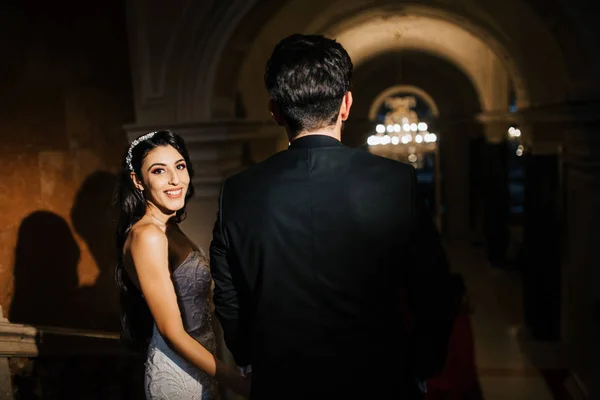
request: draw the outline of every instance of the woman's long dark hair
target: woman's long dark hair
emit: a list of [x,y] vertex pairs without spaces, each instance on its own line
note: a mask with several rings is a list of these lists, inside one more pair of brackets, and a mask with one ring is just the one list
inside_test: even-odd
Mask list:
[[[186,146],[184,140],[178,135],[167,130],[157,132],[151,137],[141,141],[132,148],[129,162],[128,159],[128,152],[124,155],[115,192],[114,203],[119,215],[117,225],[116,237],[117,255],[117,263],[115,271],[115,279],[120,291],[121,315],[121,340],[130,349],[137,352],[145,352],[152,333],[153,318],[140,290],[133,282],[123,267],[123,250],[126,239],[133,225],[145,215],[147,208],[147,203],[142,191],[138,190],[132,182],[130,164],[138,178],[142,180],[141,166],[149,151],[160,146],[171,146],[182,155],[187,165],[190,181],[185,198],[186,203],[194,195],[194,188],[191,180],[194,174]],[[185,218],[186,206],[176,212],[174,222],[179,223]]]

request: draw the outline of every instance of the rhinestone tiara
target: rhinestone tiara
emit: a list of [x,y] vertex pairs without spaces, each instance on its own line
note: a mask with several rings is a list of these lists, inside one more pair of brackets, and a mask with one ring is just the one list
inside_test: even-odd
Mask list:
[[140,143],[153,137],[158,131],[154,131],[143,135],[134,140],[130,145],[127,152],[126,160],[126,164],[130,172],[135,172],[132,163],[132,152],[135,147],[136,146]]

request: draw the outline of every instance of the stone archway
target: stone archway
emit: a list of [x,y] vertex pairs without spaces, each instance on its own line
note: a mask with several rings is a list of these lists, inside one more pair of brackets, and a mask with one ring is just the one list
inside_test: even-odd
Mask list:
[[[448,19],[426,14],[427,9],[417,7],[403,9],[401,13],[393,9],[373,9],[347,18],[336,24],[318,27],[314,24],[306,31],[322,33],[335,38],[347,49],[356,67],[381,54],[393,51],[421,51],[443,58],[458,66],[473,83],[482,101],[483,109],[487,111],[498,110],[506,110],[506,101],[508,94],[509,80],[518,84],[518,96],[522,106],[526,107],[530,102],[521,73],[513,71],[509,76],[502,60],[488,43],[480,39],[469,31]],[[266,31],[259,37],[255,48],[251,49],[246,62],[241,67],[238,89],[247,107],[249,119],[260,119],[268,116],[264,107],[267,100],[261,80],[256,78],[268,55],[264,48],[272,48],[273,43],[266,46],[266,42],[275,42],[272,35]],[[493,47],[501,47],[498,43]]]
[[[247,117],[251,119],[268,119],[265,109],[264,89],[261,78],[264,66],[272,48],[279,39],[293,32],[318,33],[339,37],[340,32],[349,32],[361,26],[366,28],[368,19],[379,18],[401,18],[409,25],[411,20],[426,21],[429,26],[420,37],[440,37],[432,27],[444,25],[455,28],[455,32],[479,42],[492,58],[496,58],[495,66],[471,75],[479,81],[478,89],[496,81],[487,77],[505,74],[516,91],[520,110],[530,105],[553,104],[566,99],[566,69],[560,47],[546,28],[545,23],[530,7],[516,0],[511,5],[512,16],[499,12],[497,3],[485,0],[463,0],[470,5],[437,5],[398,4],[394,1],[380,0],[367,5],[357,0],[340,1],[334,0],[309,0],[301,2],[288,1],[283,4],[278,2],[278,9],[271,11],[272,18],[250,34],[249,26],[254,25],[252,21],[244,19],[234,35],[236,43],[228,43],[217,71],[215,92],[211,93],[215,106],[211,115],[222,117],[230,110],[231,116],[237,96],[241,97],[244,104],[251,104]],[[473,68],[469,63],[470,59],[451,53],[457,50],[451,46],[438,46],[435,50],[436,56],[445,57],[468,70]],[[399,49],[426,50],[418,40],[395,48]],[[501,102],[489,101],[489,95],[484,110],[497,111],[496,107],[492,105]],[[528,24],[519,24],[513,15],[520,15]],[[411,28],[403,32],[409,37],[416,32]],[[394,37],[389,37],[380,42],[392,42]],[[242,40],[238,31],[247,33]],[[237,77],[231,65],[237,65]],[[547,81],[556,83],[548,88]],[[252,105],[260,105],[252,112]]]
[[[327,32],[334,26],[341,26],[378,12],[388,15],[409,16],[415,14],[452,23],[486,43],[502,62],[511,77],[522,77],[512,82],[517,89],[522,88],[527,92],[530,105],[537,106],[559,103],[565,99],[588,99],[600,90],[600,85],[590,85],[588,81],[600,59],[589,36],[581,36],[582,21],[594,14],[579,3],[569,6],[569,13],[565,12],[565,4],[556,0],[538,5],[519,0],[498,3],[494,0],[460,0],[451,4],[419,5],[415,3],[401,4],[393,0],[377,0],[367,4],[360,0],[283,0],[275,2],[264,0],[226,0],[208,5],[183,0],[172,6],[151,9],[141,1],[135,0],[129,4],[129,16],[132,69],[137,124],[142,125],[233,118],[239,97],[242,67],[248,62],[254,63],[253,74],[259,81],[268,54],[278,39],[293,32]],[[253,61],[256,51],[263,54]],[[556,20],[562,21],[557,29]],[[522,110],[526,103],[520,103]]]
[[414,51],[427,53],[446,60],[455,65],[471,80],[479,96],[483,110],[496,110],[505,108],[507,92],[511,80],[515,85],[518,101],[522,107],[528,106],[530,102],[527,88],[521,73],[514,65],[503,62],[502,58],[510,60],[504,48],[493,40],[483,40],[471,31],[453,21],[454,16],[437,16],[426,8],[417,7],[403,10],[403,14],[386,14],[395,10],[375,10],[367,14],[359,15],[330,29],[327,35],[334,37],[344,45],[351,55],[357,66],[380,54],[392,51]]

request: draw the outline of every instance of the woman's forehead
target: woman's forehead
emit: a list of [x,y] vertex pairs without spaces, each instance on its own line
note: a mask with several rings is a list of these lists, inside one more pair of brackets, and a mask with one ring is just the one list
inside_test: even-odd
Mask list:
[[144,162],[145,164],[149,163],[153,164],[155,163],[172,164],[177,162],[184,157],[173,147],[169,145],[165,146],[159,146],[149,151],[146,156]]

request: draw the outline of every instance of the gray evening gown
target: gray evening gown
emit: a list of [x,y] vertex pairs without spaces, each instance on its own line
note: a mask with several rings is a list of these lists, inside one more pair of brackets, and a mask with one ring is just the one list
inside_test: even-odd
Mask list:
[[[219,397],[216,383],[214,379],[186,361],[172,350],[168,346],[155,325],[148,350],[145,373],[145,391],[147,399],[160,400],[167,399],[174,400],[178,399],[195,400],[215,400]],[[212,314],[210,297],[211,287],[211,276],[207,259],[204,253],[200,251],[192,251],[187,257],[171,274],[184,326],[186,331],[214,355],[216,350],[216,341],[211,319]]]

